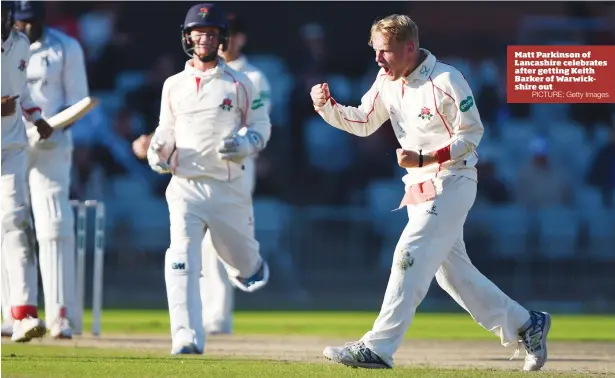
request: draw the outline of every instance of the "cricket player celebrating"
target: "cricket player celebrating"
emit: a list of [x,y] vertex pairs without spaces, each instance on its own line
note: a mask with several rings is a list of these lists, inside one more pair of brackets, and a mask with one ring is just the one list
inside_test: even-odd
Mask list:
[[[201,279],[201,294],[203,306],[203,319],[206,332],[213,334],[232,334],[232,313],[234,301],[233,290],[227,271],[223,262],[218,259],[218,254],[214,247],[210,232],[207,232],[203,244],[203,273]],[[223,57],[226,63],[235,70],[244,73],[250,80],[254,87],[257,98],[263,105],[269,115],[270,111],[270,103],[269,98],[270,86],[264,74],[248,62],[246,58],[241,52],[247,40],[242,21],[235,14],[229,14],[227,18],[228,34],[228,46],[227,50],[219,49],[219,55]],[[253,193],[256,181],[255,155],[244,159],[244,182],[251,194]]]
[[37,263],[33,248],[32,239],[33,233],[28,200],[26,175],[28,162],[27,149],[28,143],[22,115],[35,126],[41,139],[49,138],[53,130],[41,116],[41,111],[32,100],[27,85],[26,71],[30,55],[28,38],[14,29],[14,3],[9,1],[1,2],[2,72],[2,101],[1,112],[2,118],[1,165],[0,210],[2,217],[2,236],[1,243],[2,265],[7,268],[1,273],[8,284],[8,288],[2,290],[3,297],[8,296],[13,321],[12,340],[18,342],[27,342],[36,337],[43,337],[47,329],[44,322],[37,317]]
[[[70,176],[73,146],[70,131],[63,129],[44,142],[38,142],[38,136],[29,129],[30,145],[30,160],[29,183],[31,202],[39,248],[39,260],[45,300],[45,319],[53,338],[72,338],[69,318],[74,315],[76,303],[75,278],[75,249],[73,212],[69,200]],[[44,26],[44,2],[21,1],[16,3],[15,17],[17,29],[27,35],[30,43],[30,58],[27,70],[28,86],[33,99],[42,109],[43,116],[48,118],[88,96],[88,86],[83,51],[77,40],[55,29]],[[26,128],[33,128],[32,123],[26,122]]]
[[381,69],[372,87],[364,96],[358,108],[342,106],[335,101],[326,83],[313,86],[311,96],[316,111],[332,126],[359,136],[368,136],[377,130],[389,118],[402,148],[397,150],[398,164],[408,170],[403,179],[407,191],[400,205],[407,206],[409,220],[395,249],[390,277],[380,313],[372,328],[361,340],[342,347],[326,347],[323,353],[329,359],[349,366],[369,368],[392,368],[394,354],[399,347],[416,311],[426,294],[434,275],[439,285],[482,326],[498,336],[504,346],[514,343],[526,346],[525,370],[540,370],[547,360],[546,342],[551,322],[550,314],[527,310],[505,294],[473,266],[466,252],[463,240],[463,225],[475,198],[477,188],[476,149],[483,135],[483,128],[470,87],[458,70],[437,60],[433,54],[419,47],[418,27],[407,15],[391,15],[372,24],[370,43],[375,52],[375,59]]
[[165,278],[171,322],[172,354],[203,354],[205,340],[199,282],[202,269],[201,250],[206,230],[211,233],[212,242],[220,257],[229,267],[231,281],[241,290],[252,292],[263,287],[269,279],[269,268],[259,253],[259,245],[254,236],[251,194],[243,178],[245,160],[263,149],[269,139],[271,125],[267,112],[246,75],[232,69],[218,55],[219,44],[227,47],[226,15],[212,3],[196,4],[188,10],[182,29],[182,44],[185,52],[191,57],[183,71],[167,79],[163,85],[159,126],[154,133],[147,155],[150,166],[159,173],[173,173],[166,194],[170,215],[171,244],[165,255]]

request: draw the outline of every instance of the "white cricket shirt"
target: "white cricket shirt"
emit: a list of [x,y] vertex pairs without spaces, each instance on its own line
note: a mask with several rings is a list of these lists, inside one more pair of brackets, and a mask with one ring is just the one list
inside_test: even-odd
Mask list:
[[177,163],[174,174],[179,177],[192,178],[207,176],[218,180],[229,181],[243,176],[243,169],[241,164],[219,159],[216,147],[225,137],[245,126],[260,134],[266,144],[270,136],[271,126],[268,113],[255,90],[248,76],[229,67],[222,58],[217,58],[217,66],[204,72],[194,69],[191,60],[187,62],[183,71],[168,78],[164,83],[161,102],[160,121],[155,133],[165,135],[169,133],[174,136],[177,150]]
[[437,151],[438,163],[419,168],[408,168],[403,180],[407,187],[411,185],[421,183],[436,177],[451,175],[461,175],[477,181],[477,174],[475,166],[478,160],[475,150],[481,140],[484,130],[471,89],[462,74],[452,66],[437,61],[435,56],[426,50],[422,49],[427,55],[426,59],[408,76],[395,81],[389,80],[382,69],[369,91],[364,95],[358,108],[339,105],[333,98],[336,88],[330,88],[332,96],[323,107],[314,107],[325,121],[337,128],[359,136],[368,136],[377,130],[385,121],[390,120],[402,149],[415,151],[422,150],[424,154]]

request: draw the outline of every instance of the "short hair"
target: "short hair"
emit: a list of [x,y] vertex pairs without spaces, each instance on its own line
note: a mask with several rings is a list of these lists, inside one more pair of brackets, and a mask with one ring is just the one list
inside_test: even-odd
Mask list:
[[418,45],[419,38],[418,37],[418,26],[409,16],[405,15],[394,14],[375,21],[372,25],[370,32],[369,46],[372,46],[373,37],[375,33],[380,33],[399,42],[408,42],[413,41]]

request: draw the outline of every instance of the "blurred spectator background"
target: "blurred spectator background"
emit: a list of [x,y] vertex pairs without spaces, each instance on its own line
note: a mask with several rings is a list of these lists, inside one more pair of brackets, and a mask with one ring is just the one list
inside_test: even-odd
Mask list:
[[[258,162],[258,181],[254,203],[257,236],[274,269],[270,288],[254,295],[239,295],[238,307],[377,309],[386,283],[392,251],[406,220],[405,211],[394,211],[403,193],[402,169],[397,166],[394,151],[399,146],[388,123],[368,138],[358,138],[327,126],[313,111],[308,91],[313,84],[327,81],[339,102],[355,106],[370,87],[378,69],[367,41],[373,19],[393,13],[408,13],[419,25],[421,46],[461,70],[472,86],[486,131],[479,149],[479,193],[465,229],[468,252],[477,266],[506,291],[523,301],[545,301],[564,310],[615,311],[615,107],[601,104],[549,105],[506,104],[505,58],[506,44],[615,44],[615,7],[612,2],[378,2],[327,2],[326,7],[316,2],[224,2],[223,7],[244,17],[249,37],[245,52],[249,60],[267,75],[272,87],[272,140]],[[163,80],[183,68],[186,57],[181,49],[179,28],[190,2],[47,2],[49,23],[80,39],[85,49],[91,92],[102,99],[102,106],[73,128],[75,147],[73,198],[104,200],[108,207],[105,303],[111,306],[164,306],[163,255],[168,243],[168,214],[163,194],[169,177],[157,175],[131,154],[130,143],[139,135],[156,128]],[[433,288],[423,306],[441,307],[455,306],[440,289]]]

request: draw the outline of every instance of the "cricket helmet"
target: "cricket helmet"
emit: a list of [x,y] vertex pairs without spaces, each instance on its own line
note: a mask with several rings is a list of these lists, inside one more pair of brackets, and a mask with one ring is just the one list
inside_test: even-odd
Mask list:
[[32,20],[34,21],[43,22],[45,18],[45,3],[41,1],[14,1],[15,5],[15,12],[14,14],[15,20],[20,21]]
[[182,37],[182,46],[185,52],[191,57],[192,57],[194,47],[189,37],[190,32],[193,28],[202,27],[216,27],[220,30],[219,42],[222,46],[224,51],[226,51],[228,44],[228,30],[226,14],[218,7],[211,3],[201,3],[193,6],[189,9],[186,15],[185,20],[181,27]]

